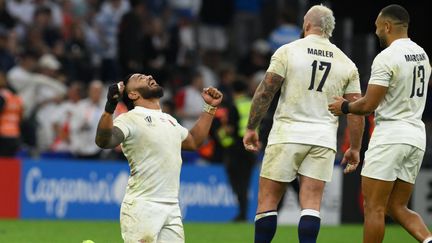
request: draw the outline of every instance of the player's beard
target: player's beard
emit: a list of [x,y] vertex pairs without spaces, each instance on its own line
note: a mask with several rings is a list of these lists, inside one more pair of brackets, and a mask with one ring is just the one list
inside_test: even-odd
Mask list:
[[385,37],[386,36],[378,36],[379,41],[380,45],[380,47],[384,49],[388,47],[387,40]]
[[151,88],[143,87],[137,89],[138,92],[140,93],[141,97],[145,99],[160,98],[162,97],[164,92],[163,93],[163,88],[160,86],[156,86],[155,88]]

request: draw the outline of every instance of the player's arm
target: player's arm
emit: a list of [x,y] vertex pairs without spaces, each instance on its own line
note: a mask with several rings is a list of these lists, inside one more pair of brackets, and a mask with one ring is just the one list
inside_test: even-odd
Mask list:
[[210,87],[205,89],[201,94],[205,102],[205,105],[203,111],[195,124],[189,132],[186,138],[182,143],[182,149],[189,150],[196,150],[204,141],[207,137],[209,133],[210,129],[217,107],[221,102],[223,96],[221,92],[215,88]]
[[362,115],[367,115],[374,112],[384,98],[387,92],[388,87],[379,85],[371,84],[369,84],[366,93],[364,97],[357,100],[357,101],[348,103],[348,112],[353,114]]
[[271,72],[267,72],[264,79],[257,88],[253,97],[252,102],[250,113],[248,121],[247,128],[251,130],[255,130],[259,125],[261,121],[267,112],[270,105],[272,101],[274,96],[281,87],[283,82],[284,78],[277,74]]
[[120,144],[124,139],[124,135],[122,131],[117,127],[113,126],[113,114],[117,105],[120,93],[124,88],[123,83],[121,82],[118,84],[113,84],[109,87],[107,96],[107,100],[105,108],[105,112],[102,114],[98,124],[95,141],[98,146],[105,149],[110,148],[114,148]]
[[[350,173],[355,171],[360,161],[360,152],[364,127],[364,117],[359,115],[349,114],[347,116],[347,125],[349,134],[350,142],[350,147],[346,152],[345,150],[344,156],[341,162],[342,166],[347,163],[347,165],[344,170],[344,173]],[[352,102],[357,101],[362,94],[346,94],[344,97],[347,101]]]
[[335,115],[349,114],[350,113],[358,115],[367,115],[375,111],[375,110],[379,105],[384,98],[387,92],[388,87],[374,84],[369,84],[366,92],[365,96],[353,102],[349,102],[341,97],[335,97],[335,102],[329,105],[329,110]]
[[101,117],[98,124],[95,141],[98,146],[105,149],[112,148],[114,148],[120,144],[124,139],[124,135],[122,131],[117,127],[113,126],[113,121],[112,114],[108,113],[109,112],[104,112]]
[[256,152],[259,150],[259,142],[258,135],[256,129],[267,112],[272,101],[275,95],[281,87],[284,79],[283,77],[275,73],[267,72],[263,81],[259,85],[256,90],[252,100],[252,103],[248,121],[247,128],[243,141],[246,150]]
[[[364,129],[364,117],[359,115],[352,114],[348,114],[347,117],[347,125],[349,130],[350,136],[350,148],[357,151],[360,151],[361,147],[361,143]],[[343,97],[349,102],[354,102],[360,98],[362,94],[347,94]]]

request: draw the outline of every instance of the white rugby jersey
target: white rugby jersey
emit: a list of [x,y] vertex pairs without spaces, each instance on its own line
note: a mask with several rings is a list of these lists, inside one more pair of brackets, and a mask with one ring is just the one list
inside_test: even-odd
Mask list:
[[371,139],[370,144],[374,145],[379,144],[389,144],[400,143],[409,144],[425,150],[426,142],[426,137],[424,124],[421,119],[425,106],[427,93],[428,83],[431,73],[431,68],[428,56],[422,48],[408,38],[404,38],[393,41],[391,45],[378,54],[373,61],[371,77],[369,83],[388,87],[387,93],[375,112],[375,118],[376,126]]
[[274,117],[274,121],[267,144],[288,143],[297,143],[315,145],[326,147],[336,150],[336,137],[338,122],[338,118],[332,115],[328,110],[328,104],[334,101],[333,97],[351,93],[361,93],[358,71],[354,63],[337,47],[326,38],[316,35],[309,35],[304,38],[285,45],[278,49],[273,55],[267,72],[272,72],[284,77],[280,96]]
[[143,199],[160,202],[178,202],[180,173],[182,161],[181,156],[181,147],[182,141],[188,136],[188,130],[180,125],[173,117],[159,110],[153,110],[142,107],[137,107],[126,113],[122,114],[114,120],[114,126],[118,127],[124,134],[125,139],[121,145],[130,167],[130,174],[124,202],[130,202],[134,199]]

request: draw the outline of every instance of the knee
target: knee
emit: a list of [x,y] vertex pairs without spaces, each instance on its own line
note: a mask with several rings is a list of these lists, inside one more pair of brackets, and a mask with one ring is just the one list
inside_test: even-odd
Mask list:
[[388,211],[386,207],[383,205],[379,205],[372,203],[368,202],[364,202],[364,210],[365,216],[370,215],[380,215],[384,216]]

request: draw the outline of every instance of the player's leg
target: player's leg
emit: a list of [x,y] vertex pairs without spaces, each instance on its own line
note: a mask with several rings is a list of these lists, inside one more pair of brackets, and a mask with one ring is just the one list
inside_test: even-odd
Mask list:
[[277,207],[286,189],[286,184],[296,178],[299,161],[302,161],[305,155],[305,152],[298,149],[296,144],[276,144],[267,146],[264,157],[260,175],[258,198],[258,204],[257,213],[255,219],[255,243],[267,243],[271,241],[276,231],[277,221]]
[[317,239],[320,228],[320,207],[323,193],[326,181],[331,181],[335,155],[335,151],[331,149],[318,146],[306,146],[310,149],[300,166],[298,172],[300,175],[300,192],[299,197],[301,209],[301,215],[298,226],[298,236],[300,243],[315,243]]
[[394,182],[392,181],[383,181],[363,176],[362,177],[362,191],[364,199],[364,230],[363,234],[364,238],[363,243],[380,243],[383,241],[385,229],[385,215],[386,209],[390,194],[392,190]]
[[403,227],[415,238],[419,241],[422,242],[427,238],[432,236],[430,232],[419,214],[411,210],[407,207],[414,185],[412,184],[398,179],[395,184],[388,203],[387,210],[388,215],[391,217]]
[[384,145],[369,145],[369,149],[366,151],[363,168],[361,173],[362,177],[362,189],[364,200],[364,221],[363,242],[368,243],[381,243],[384,237],[385,227],[385,215],[389,198],[395,182],[397,178],[397,174],[400,168],[400,163],[406,155],[405,148],[399,144],[386,144]]
[[286,183],[282,182],[275,181],[260,176],[259,182],[258,203],[257,211],[255,219],[255,243],[269,243],[273,238],[276,231],[277,225],[277,206],[286,188]]
[[184,243],[185,241],[184,231],[182,221],[181,211],[179,206],[178,203],[169,203],[171,204],[167,204],[167,211],[168,217],[166,221],[159,234],[157,242],[160,243]]
[[401,224],[413,237],[422,242],[427,242],[432,241],[432,235],[423,221],[420,215],[408,208],[408,203],[412,193],[415,181],[417,176],[423,159],[424,151],[409,145],[402,145],[408,150],[407,155],[405,160],[401,161],[401,166],[398,174],[398,178],[395,183],[393,190],[391,194],[387,208],[387,212],[393,219]]
[[317,239],[320,228],[320,206],[325,185],[325,182],[320,180],[301,175],[300,178],[300,192],[299,196],[300,200],[301,214],[298,226],[298,237],[300,243],[315,243]]
[[121,208],[120,217],[120,221],[121,231],[122,237],[125,243],[134,243],[138,242],[149,243],[156,243],[158,235],[161,229],[166,218],[166,214],[158,207],[158,203],[141,200],[134,200],[133,203],[129,203],[123,202]]

